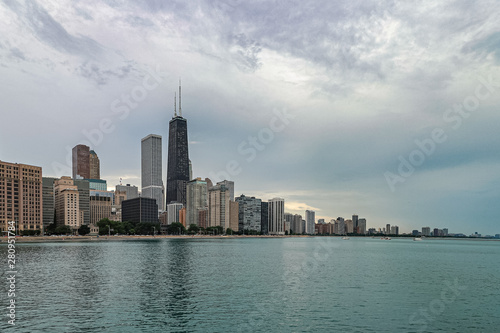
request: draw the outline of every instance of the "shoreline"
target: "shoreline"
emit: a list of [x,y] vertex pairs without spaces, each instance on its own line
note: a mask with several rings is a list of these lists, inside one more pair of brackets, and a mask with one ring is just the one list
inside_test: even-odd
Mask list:
[[[203,235],[131,235],[109,236],[104,235],[99,237],[95,236],[15,236],[16,243],[38,243],[61,242],[68,242],[119,241],[151,240],[156,239],[234,239],[257,238],[305,238],[316,237],[339,238],[345,237],[340,235],[330,236],[306,235],[227,235],[223,236]],[[458,238],[453,237],[445,238],[436,238],[430,237],[425,239],[426,241],[439,240],[459,240],[482,241],[500,241],[499,239],[467,238]],[[379,240],[379,237],[363,236],[349,236],[350,238],[363,239],[372,239]],[[8,237],[0,237],[0,243],[7,243]],[[392,237],[392,239],[414,239],[411,237]]]

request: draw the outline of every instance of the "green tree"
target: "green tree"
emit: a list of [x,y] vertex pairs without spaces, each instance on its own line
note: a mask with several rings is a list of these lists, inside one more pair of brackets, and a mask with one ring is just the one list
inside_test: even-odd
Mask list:
[[66,225],[59,225],[61,226],[57,226],[54,232],[55,234],[60,235],[72,234],[72,228]]
[[45,230],[45,233],[49,235],[54,234],[55,232],[56,227],[58,227],[54,224],[56,223],[53,223],[49,224]]
[[200,228],[195,224],[191,224],[188,229],[188,232],[191,234],[197,234],[200,230]]
[[175,222],[167,226],[167,233],[170,234],[181,234],[186,233],[186,230],[183,224],[178,222]]
[[83,225],[78,229],[78,233],[83,236],[84,235],[86,235],[90,233],[90,227],[87,225]]
[[226,230],[226,234],[229,235],[233,235],[233,230],[231,228],[227,228]]

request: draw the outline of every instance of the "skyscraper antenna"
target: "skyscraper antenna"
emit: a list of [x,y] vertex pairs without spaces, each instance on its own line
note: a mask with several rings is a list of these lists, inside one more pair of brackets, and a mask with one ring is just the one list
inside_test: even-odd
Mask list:
[[177,115],[176,100],[176,92],[174,92],[174,117],[178,116]]
[[179,79],[179,116],[182,117],[181,101],[181,79]]

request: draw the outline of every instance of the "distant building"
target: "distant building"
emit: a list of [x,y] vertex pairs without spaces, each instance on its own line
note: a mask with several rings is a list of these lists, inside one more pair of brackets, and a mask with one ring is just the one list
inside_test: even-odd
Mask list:
[[[229,215],[230,213],[229,220],[229,227],[232,231],[237,232],[239,231],[239,203],[234,201],[230,201],[229,204],[230,204],[230,208]],[[225,229],[224,232],[226,231]]]
[[439,234],[439,230],[438,228],[434,228],[433,231],[433,236],[436,237],[440,236]]
[[80,144],[73,147],[72,152],[72,179],[91,179],[90,172],[90,149],[87,145]]
[[90,193],[90,224],[96,225],[102,219],[106,218],[111,219],[112,210],[112,206],[114,194],[113,192],[105,191],[101,191],[92,190]]
[[163,195],[164,188],[162,178],[162,138],[160,135],[150,134],[141,140],[141,173],[142,197],[151,198],[156,200],[159,210],[164,210]]
[[198,226],[201,228],[205,228],[205,230],[208,226],[208,206],[207,208],[199,209],[197,210],[198,216]]
[[199,178],[188,181],[186,187],[186,223],[188,226],[192,224],[199,225],[199,217],[198,210],[207,208],[208,204],[207,195],[208,197],[208,191],[207,182]]
[[247,231],[251,230],[260,233],[261,229],[262,201],[254,197],[248,197],[242,194],[239,198],[238,196],[235,201],[239,203],[238,229],[240,231]]
[[308,234],[314,234],[315,232],[315,211],[310,210],[306,210],[305,214],[306,224],[306,228],[305,233]]
[[137,223],[158,223],[158,206],[155,199],[143,197],[137,197],[139,198],[129,199],[122,202],[122,221],[127,221]]
[[89,177],[91,179],[100,179],[100,162],[98,157],[94,150],[90,150],[89,153],[90,174]]
[[8,229],[8,222],[15,221],[17,232],[25,230],[39,231],[43,233],[43,217],[42,194],[42,167],[0,161],[0,228],[3,237]]
[[187,205],[186,190],[187,181],[191,180],[188,147],[188,141],[187,120],[182,117],[181,96],[181,88],[179,84],[179,114],[174,106],[174,115],[169,123],[169,136],[168,145],[166,197],[166,203],[177,202]]
[[273,198],[268,201],[269,207],[268,205],[269,217],[269,234],[274,235],[284,235],[284,199],[280,198]]
[[261,204],[261,230],[262,234],[266,235],[269,234],[269,203],[267,202],[262,201]]
[[358,219],[358,233],[363,235],[366,234],[366,219],[364,218],[360,218],[362,219]]
[[118,191],[122,191],[126,192],[126,196],[127,200],[129,199],[133,199],[139,197],[138,187],[128,184],[124,185],[116,185],[115,187],[115,191],[118,192]]
[[90,190],[107,191],[107,184],[106,180],[98,179],[86,179],[89,183],[89,188]]
[[353,231],[353,233],[357,234],[360,233],[359,230],[359,226],[358,215],[352,215]]
[[386,224],[386,228],[385,231],[386,229],[386,233],[388,236],[391,232],[391,226],[390,224]]
[[350,219],[346,220],[345,221],[345,232],[351,234],[354,232],[353,221]]
[[169,225],[173,223],[180,223],[180,212],[183,207],[183,203],[172,202],[167,205],[167,224]]
[[395,235],[399,235],[399,227],[397,226],[391,226],[390,233],[390,234]]
[[448,236],[449,232],[448,233],[448,228],[443,228],[442,231],[443,232],[443,236]]
[[[335,221],[336,227],[334,231],[335,234],[344,235],[346,234],[346,224],[343,218],[340,217]],[[351,231],[353,229],[352,225],[352,220],[347,220],[350,221],[351,221],[350,226]]]
[[55,209],[56,224],[69,226],[75,233],[84,222],[84,214],[79,205],[79,194],[78,189],[73,180],[69,177],[62,177],[59,179],[55,180],[54,185]]
[[[238,231],[238,214],[233,211],[238,206],[231,204],[230,196],[230,187],[227,187],[227,182],[220,182],[208,189],[208,221],[209,227],[217,226],[221,226],[225,232],[230,227],[233,231]],[[232,221],[233,218],[236,218],[236,221]]]
[[81,179],[74,179],[73,182],[75,186],[76,184],[79,194],[79,207],[80,209],[83,213],[83,224],[88,225],[90,224],[90,192],[89,183],[87,180]]
[[318,224],[325,224],[325,220],[323,219],[318,219]]
[[301,234],[302,232],[302,216],[297,214],[296,213],[293,217],[292,223],[290,229],[291,229],[291,233],[296,234]]
[[422,227],[422,236],[430,236],[430,227]]
[[419,231],[417,230],[413,230],[412,232],[412,236],[418,236],[419,235]]
[[44,231],[50,224],[55,223],[55,207],[54,186],[54,182],[57,178],[42,177],[42,195],[43,217],[43,225]]

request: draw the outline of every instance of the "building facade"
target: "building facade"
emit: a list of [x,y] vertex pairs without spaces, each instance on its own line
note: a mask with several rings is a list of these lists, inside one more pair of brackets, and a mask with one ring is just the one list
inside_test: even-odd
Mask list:
[[75,146],[72,150],[72,179],[90,179],[90,149],[88,146],[81,144]]
[[89,178],[92,179],[100,179],[100,162],[98,157],[95,151],[90,149],[89,154],[89,160],[90,174]]
[[248,197],[244,195],[239,196],[241,197],[237,197],[235,201],[239,204],[238,225],[238,231],[253,231],[259,233],[261,232],[261,218],[262,200],[254,197]]
[[202,178],[198,178],[188,182],[186,188],[186,222],[187,226],[194,224],[199,226],[199,216],[198,211],[207,207],[208,203],[207,196],[208,193],[207,182],[200,179]]
[[229,227],[234,231],[238,231],[238,206],[234,204],[234,202],[230,200],[230,188],[228,188],[224,182],[221,182],[216,185],[208,189],[208,227],[221,226],[225,232]]
[[42,177],[42,195],[43,217],[43,223],[44,231],[50,224],[55,223],[55,207],[54,186],[54,182],[57,178],[46,177]]
[[162,177],[162,138],[160,135],[150,134],[141,140],[141,177],[142,191],[141,196],[147,198],[151,198],[155,199],[160,210],[164,210],[163,197],[163,193],[164,191]]
[[180,212],[183,207],[183,203],[169,203],[167,206],[167,224],[169,225],[173,223],[179,223],[180,221]]
[[284,235],[284,228],[285,230],[284,221],[284,198],[273,198],[268,201],[269,207],[268,205],[269,225],[269,234],[274,235]]
[[30,230],[43,232],[42,173],[42,167],[0,161],[0,229],[3,232],[8,230],[8,222],[16,221],[16,231]]
[[261,233],[265,235],[268,235],[269,233],[269,203],[264,201],[262,201],[261,206]]
[[190,167],[188,147],[188,143],[187,120],[182,117],[181,98],[181,88],[179,84],[179,115],[174,105],[174,117],[170,120],[169,125],[168,159],[167,164],[167,179],[166,202],[167,204],[171,202],[179,202],[185,205],[187,200],[186,195],[186,187],[187,183],[190,179]]
[[306,228],[305,233],[308,234],[314,234],[315,232],[315,211],[310,210],[306,210],[305,218],[306,220]]
[[84,222],[84,212],[80,208],[80,201],[78,187],[74,183],[73,179],[64,176],[54,181],[55,213],[56,225],[65,225],[70,227],[75,233]]
[[143,197],[139,197],[132,199],[126,200],[122,202],[122,221],[126,221],[138,223],[152,223],[157,224],[159,220],[158,219],[158,206],[155,199]]

